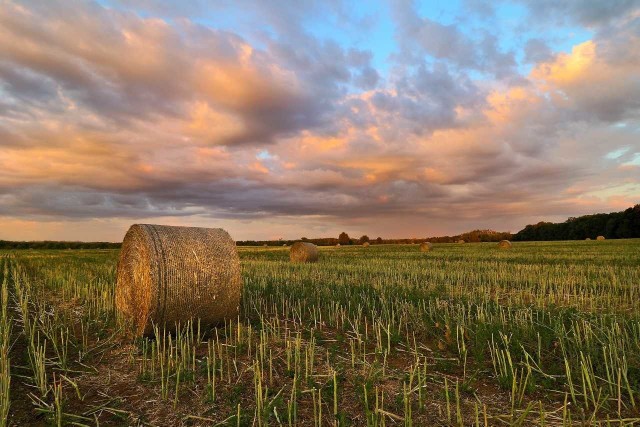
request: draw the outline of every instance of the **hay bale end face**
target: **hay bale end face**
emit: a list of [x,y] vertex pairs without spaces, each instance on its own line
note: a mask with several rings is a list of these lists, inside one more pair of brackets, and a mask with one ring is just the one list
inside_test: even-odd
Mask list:
[[291,246],[290,253],[290,261],[297,263],[310,263],[318,261],[318,251],[317,246],[313,244],[308,242],[296,242]]
[[512,243],[508,240],[503,240],[498,243],[498,247],[501,249],[508,249],[512,248]]
[[599,237],[598,235],[596,240],[600,241],[605,240],[605,237],[601,235]]
[[199,320],[202,327],[213,326],[237,317],[241,295],[242,283],[240,272],[240,262],[235,243],[228,233],[221,229],[151,225],[142,224],[131,226],[124,238],[117,268],[116,305],[119,316],[130,325],[134,334],[153,334],[153,324],[172,332],[179,322],[182,326],[190,320],[195,322]]
[[424,242],[420,244],[420,250],[423,252],[427,252],[432,250],[433,248],[433,244],[430,242]]

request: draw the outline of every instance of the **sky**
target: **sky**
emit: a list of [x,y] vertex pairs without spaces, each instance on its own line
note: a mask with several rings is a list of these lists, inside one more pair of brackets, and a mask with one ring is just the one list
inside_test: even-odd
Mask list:
[[632,0],[407,1],[273,0],[170,1],[166,0],[0,1],[0,240],[120,240],[133,222],[225,228],[237,240],[336,236],[343,230],[353,236],[410,237],[436,236],[486,228],[516,232],[527,224],[592,213],[618,211],[640,202],[640,1]]

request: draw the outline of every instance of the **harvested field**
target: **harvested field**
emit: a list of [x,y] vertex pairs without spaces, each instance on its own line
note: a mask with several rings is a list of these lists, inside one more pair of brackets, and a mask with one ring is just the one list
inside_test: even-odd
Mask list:
[[8,425],[151,425],[306,426],[331,425],[372,426],[415,425],[608,425],[629,425],[640,422],[640,318],[637,307],[640,290],[640,239],[533,243],[518,242],[516,251],[501,251],[496,244],[442,244],[427,257],[411,245],[344,246],[339,250],[321,247],[317,264],[294,264],[289,261],[289,248],[239,248],[244,286],[239,319],[217,329],[189,328],[170,336],[159,331],[156,338],[127,338],[116,323],[115,294],[117,250],[19,251],[1,252],[0,271],[3,284],[1,342],[0,391],[10,377]]

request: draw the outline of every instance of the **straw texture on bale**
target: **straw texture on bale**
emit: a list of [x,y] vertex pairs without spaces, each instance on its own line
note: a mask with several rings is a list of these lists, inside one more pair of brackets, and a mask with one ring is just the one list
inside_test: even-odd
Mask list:
[[365,242],[361,245],[364,247],[369,247],[370,243],[369,245],[369,242]]
[[601,240],[605,240],[605,237],[600,235],[599,237],[598,235],[596,240],[601,241]]
[[229,234],[221,229],[151,225],[141,224],[131,226],[124,238],[117,269],[116,304],[119,315],[131,325],[135,334],[152,334],[154,324],[169,331],[175,330],[176,323],[185,324],[188,320],[199,321],[202,326],[212,326],[237,317],[240,301],[242,284],[239,258],[235,243]]
[[296,242],[291,246],[290,253],[290,258],[291,262],[302,263],[318,262],[318,251],[317,246],[313,244],[308,242]]
[[420,250],[423,252],[427,252],[433,249],[433,244],[430,242],[424,242],[420,244]]
[[508,240],[503,240],[498,243],[498,247],[501,249],[509,249],[512,247],[512,243]]

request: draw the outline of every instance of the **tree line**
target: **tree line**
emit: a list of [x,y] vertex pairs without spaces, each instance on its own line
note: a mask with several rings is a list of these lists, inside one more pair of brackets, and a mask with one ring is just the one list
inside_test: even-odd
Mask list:
[[[475,230],[457,235],[417,238],[385,239],[378,237],[372,240],[366,235],[357,238],[353,238],[343,231],[338,237],[312,238],[303,237],[295,240],[253,240],[237,241],[237,246],[289,246],[300,240],[313,243],[319,246],[352,245],[358,245],[367,242],[371,244],[414,244],[428,241],[434,243],[453,243],[463,240],[467,242],[497,242],[501,240],[526,241],[573,240],[593,239],[600,235],[608,239],[623,238],[640,238],[640,204],[620,212],[595,214],[569,218],[561,223],[541,222],[527,226],[515,234],[490,230]],[[0,249],[119,249],[122,243],[102,242],[32,241],[12,241],[0,240]]]
[[435,243],[454,243],[460,240],[465,240],[465,242],[498,242],[498,241],[511,238],[512,234],[508,232],[499,232],[491,230],[473,230],[473,231],[451,236],[428,237],[418,238],[406,238],[384,239],[380,237],[372,239],[365,235],[358,238],[352,238],[344,231],[336,238],[329,237],[325,238],[311,238],[303,237],[297,240],[249,240],[236,242],[238,246],[272,246],[276,247],[285,245],[289,246],[297,241],[309,242],[319,246],[334,246],[338,244],[342,246],[355,245],[360,245],[366,242],[370,244],[416,244],[428,241]]
[[103,242],[85,242],[53,241],[12,241],[0,240],[0,249],[117,249],[121,247],[121,243]]
[[587,238],[593,239],[600,235],[608,239],[623,238],[640,238],[640,204],[620,212],[595,214],[569,218],[564,222],[560,223],[542,222],[527,226],[513,236],[513,241],[538,241],[561,240],[583,240]]

